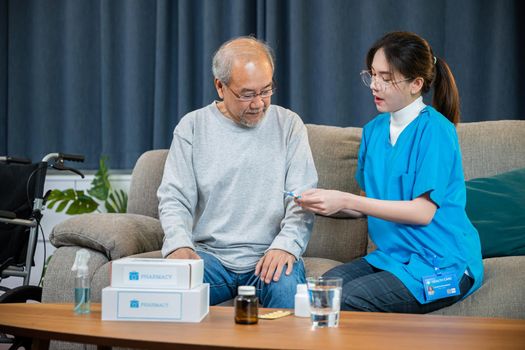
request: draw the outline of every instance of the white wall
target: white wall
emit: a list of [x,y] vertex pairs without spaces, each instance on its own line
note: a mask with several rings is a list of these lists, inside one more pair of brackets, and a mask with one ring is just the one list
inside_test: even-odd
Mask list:
[[[86,175],[84,180],[77,175],[72,175],[52,174],[47,176],[45,186],[45,192],[50,189],[58,189],[62,190],[72,188],[79,190],[85,190],[90,188],[94,175]],[[43,212],[43,217],[41,223],[45,239],[46,259],[54,252],[55,248],[49,242],[49,235],[55,225],[65,220],[71,216],[61,213],[57,213],[52,209],[45,208]],[[31,270],[30,285],[38,285],[41,277],[42,269],[44,262],[44,242],[40,231],[34,257],[35,265]],[[128,193],[131,175],[129,174],[110,175],[110,181],[114,189],[122,189]],[[1,281],[0,285],[11,288],[22,285],[23,279],[20,277],[10,277]]]

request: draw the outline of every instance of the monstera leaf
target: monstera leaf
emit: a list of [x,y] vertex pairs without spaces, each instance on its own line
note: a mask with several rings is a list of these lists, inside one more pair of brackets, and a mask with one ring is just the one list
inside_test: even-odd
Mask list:
[[86,213],[90,213],[98,209],[99,204],[92,198],[86,195],[83,190],[77,191],[71,189],[67,189],[63,191],[57,190],[53,190],[50,194],[47,200],[48,200],[47,208],[52,209],[57,203],[57,207],[55,209],[56,212],[61,212],[69,205],[65,213],[69,215],[74,215]]
[[110,192],[108,198],[105,202],[105,207],[108,213],[122,213],[126,212],[128,198],[126,193],[122,190],[116,190]]
[[53,190],[47,198],[47,208],[53,209],[57,212],[61,212],[67,208],[65,213],[69,215],[74,215],[94,212],[99,209],[100,203],[104,203],[104,207],[108,213],[125,213],[127,209],[127,204],[128,198],[126,193],[122,190],[113,190],[110,183],[108,167],[106,165],[107,157],[101,157],[99,164],[99,168],[91,184],[91,188],[86,193],[82,190],[78,191],[73,189],[59,190]]

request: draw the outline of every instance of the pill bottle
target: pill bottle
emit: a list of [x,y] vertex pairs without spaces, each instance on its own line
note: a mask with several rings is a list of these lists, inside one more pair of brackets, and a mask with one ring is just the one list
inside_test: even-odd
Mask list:
[[307,288],[307,284],[297,284],[297,292],[295,296],[295,307],[294,312],[295,316],[300,317],[310,317],[310,312],[309,297]]
[[256,295],[255,288],[254,286],[238,286],[238,294],[234,301],[235,315],[235,322],[239,324],[256,324],[258,321],[258,299]]

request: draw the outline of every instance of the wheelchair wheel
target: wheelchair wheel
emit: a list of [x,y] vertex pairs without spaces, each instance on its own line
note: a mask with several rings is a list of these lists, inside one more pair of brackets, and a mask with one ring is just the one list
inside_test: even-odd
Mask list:
[[[20,286],[9,290],[0,296],[0,303],[23,303],[30,301],[40,302],[42,294],[42,288],[37,286]],[[11,344],[8,350],[25,349],[30,350],[32,345],[32,339],[23,337],[10,337],[4,334],[0,334],[0,344]]]

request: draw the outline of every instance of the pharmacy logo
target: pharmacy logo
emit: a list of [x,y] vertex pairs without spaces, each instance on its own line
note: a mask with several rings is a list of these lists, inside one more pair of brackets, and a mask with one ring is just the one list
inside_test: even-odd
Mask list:
[[135,271],[131,271],[130,273],[129,271],[129,280],[139,280],[139,273]]
[[134,299],[130,300],[130,308],[139,308],[139,302],[140,301]]

